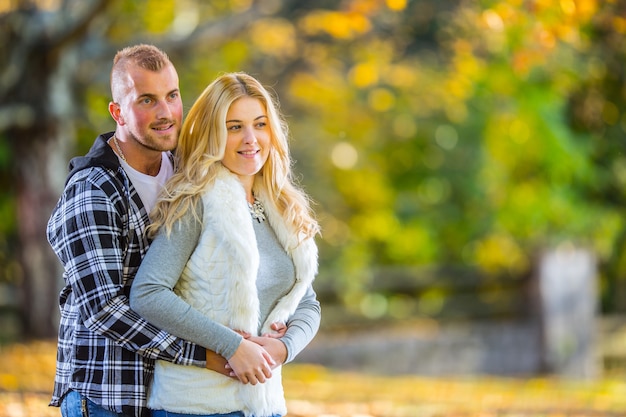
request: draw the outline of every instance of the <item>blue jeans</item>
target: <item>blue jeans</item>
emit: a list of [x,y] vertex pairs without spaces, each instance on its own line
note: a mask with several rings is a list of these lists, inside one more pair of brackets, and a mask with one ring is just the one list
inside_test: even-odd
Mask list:
[[[240,411],[233,412],[225,414],[217,414],[203,415],[176,413],[166,411],[162,410],[151,410],[152,417],[244,417],[244,413]],[[271,417],[281,417],[283,416],[278,415],[277,415]]]
[[69,391],[62,400],[60,408],[62,417],[131,417],[125,414],[118,413],[105,409],[75,391]]

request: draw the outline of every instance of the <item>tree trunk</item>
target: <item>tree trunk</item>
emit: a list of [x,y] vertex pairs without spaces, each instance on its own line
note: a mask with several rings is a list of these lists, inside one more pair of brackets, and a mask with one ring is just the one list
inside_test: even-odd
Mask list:
[[[58,312],[57,303],[59,291],[62,281],[62,271],[60,263],[47,243],[46,234],[46,226],[53,207],[58,197],[58,185],[53,183],[55,177],[51,172],[60,170],[52,166],[59,158],[53,157],[57,149],[61,149],[56,141],[49,137],[30,141],[30,146],[18,146],[16,156],[20,162],[18,166],[18,181],[16,185],[17,199],[18,231],[20,240],[19,254],[23,276],[21,282],[21,315],[24,321],[24,332],[27,337],[40,338],[55,337],[58,323]],[[38,135],[37,131],[14,132],[18,135]],[[55,128],[51,127],[46,133],[54,137]]]
[[42,105],[37,107],[35,123],[25,126],[17,126],[7,132],[12,144],[16,174],[17,225],[19,240],[18,254],[23,274],[18,284],[21,297],[20,303],[23,322],[23,334],[29,338],[48,338],[56,336],[59,314],[57,302],[62,281],[62,269],[59,261],[47,242],[46,231],[47,222],[61,192],[67,174],[68,158],[67,148],[75,142],[74,107],[71,84],[73,79],[76,60],[76,52],[69,47],[55,56],[59,59],[45,60],[45,64],[31,66],[29,77],[39,82],[31,84],[31,89],[38,91],[40,96],[45,98]]

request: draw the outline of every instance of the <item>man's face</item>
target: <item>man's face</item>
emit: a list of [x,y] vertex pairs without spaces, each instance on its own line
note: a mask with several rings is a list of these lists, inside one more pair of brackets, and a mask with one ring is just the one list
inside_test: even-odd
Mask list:
[[117,100],[117,119],[114,115],[120,129],[124,130],[128,139],[133,139],[148,149],[161,152],[175,149],[182,123],[183,109],[179,88],[179,81],[175,68],[170,64],[158,72],[153,72],[131,64],[125,76],[120,81]]

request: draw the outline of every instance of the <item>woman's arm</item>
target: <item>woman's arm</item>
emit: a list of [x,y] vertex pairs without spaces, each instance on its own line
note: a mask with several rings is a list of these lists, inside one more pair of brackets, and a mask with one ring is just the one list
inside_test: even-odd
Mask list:
[[291,362],[311,341],[317,333],[320,325],[321,317],[321,306],[312,287],[309,287],[293,315],[286,325],[286,331],[281,323],[276,323],[272,324],[273,330],[280,330],[277,334],[264,335],[261,337],[250,337],[249,340],[253,341],[266,349],[278,365]]
[[174,288],[198,242],[202,228],[196,218],[188,211],[174,226],[169,236],[160,231],[152,243],[139,269],[132,286],[130,301],[133,308],[157,326],[179,337],[196,343],[209,349],[228,359],[230,367],[241,382],[253,384],[265,382],[272,375],[271,367],[275,365],[271,355],[256,343],[246,340],[238,333],[210,319],[194,308],[173,292]]
[[131,307],[153,324],[177,336],[205,347],[227,358],[232,357],[242,340],[242,336],[202,314],[172,291],[179,279],[190,256],[197,244],[201,230],[201,225],[189,211],[173,227],[170,235],[159,232],[143,260],[132,285],[130,299]]
[[288,320],[286,333],[281,339],[286,345],[288,354],[285,363],[293,361],[298,354],[310,343],[318,332],[321,320],[321,306],[312,287],[309,287],[292,317]]

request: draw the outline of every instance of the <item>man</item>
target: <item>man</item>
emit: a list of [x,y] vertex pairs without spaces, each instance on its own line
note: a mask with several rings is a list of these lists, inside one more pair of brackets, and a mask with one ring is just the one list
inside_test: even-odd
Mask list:
[[206,352],[204,348],[182,340],[156,328],[130,309],[128,299],[133,278],[149,245],[145,230],[149,223],[148,215],[163,185],[174,171],[170,152],[176,146],[183,115],[177,72],[165,53],[152,45],[138,45],[120,50],[115,57],[111,74],[112,101],[109,105],[109,112],[117,124],[115,132],[100,135],[86,156],[73,159],[63,193],[49,220],[47,231],[48,240],[64,267],[65,286],[60,295],[61,314],[55,383],[51,405],[61,407],[62,416],[144,416],[147,387],[153,372],[154,361],[159,358],[183,365],[206,366]]

